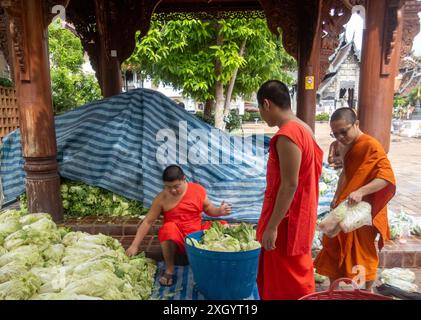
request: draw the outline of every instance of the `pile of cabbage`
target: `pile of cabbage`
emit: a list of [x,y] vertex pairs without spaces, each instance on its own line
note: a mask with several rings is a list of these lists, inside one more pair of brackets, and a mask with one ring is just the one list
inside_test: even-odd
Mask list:
[[211,251],[230,252],[248,251],[260,248],[261,247],[260,243],[256,239],[256,233],[251,224],[242,223],[237,226],[222,225],[218,222],[213,222],[211,228],[204,231],[204,235],[200,241],[191,238],[187,238],[188,243],[198,248]]
[[390,269],[386,269],[381,272],[380,276],[382,283],[389,284],[387,285],[393,286],[405,291],[410,292],[418,292],[418,287],[415,283],[416,279],[415,273],[408,269],[398,268],[392,268]]
[[312,248],[313,253],[314,253],[322,249],[322,241],[323,233],[318,230],[315,230],[315,234],[313,239]]
[[[145,215],[148,210],[142,206],[142,203],[138,201],[128,199],[101,188],[90,186],[80,182],[65,180],[61,185],[61,194],[63,201],[63,207],[66,215],[78,217],[95,215],[119,217],[122,216],[138,216]],[[28,212],[26,194],[23,194],[20,198],[20,204],[22,212]]]
[[0,300],[10,299],[68,300],[107,299],[149,299],[151,295],[156,267],[155,263],[142,255],[131,258],[127,257],[123,248],[117,240],[101,234],[93,235],[81,232],[69,232],[66,228],[58,226],[52,221],[50,215],[42,213],[26,215],[19,211],[8,210],[0,214]]
[[417,236],[421,236],[421,217],[417,216],[410,215],[404,212],[403,208],[399,212],[395,212],[389,209],[388,212],[388,217],[390,229],[391,239],[395,240],[396,239],[406,238],[412,235]]
[[336,190],[337,184],[337,183],[339,179],[339,175],[337,171],[329,168],[323,167],[321,177],[319,183],[319,192],[320,196],[323,196],[332,193],[333,195]]

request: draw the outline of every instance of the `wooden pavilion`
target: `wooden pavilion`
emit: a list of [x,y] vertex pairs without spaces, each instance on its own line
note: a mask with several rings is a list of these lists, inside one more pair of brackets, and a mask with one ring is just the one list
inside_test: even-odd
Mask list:
[[135,47],[135,32],[147,33],[153,13],[161,19],[222,18],[247,16],[252,17],[266,17],[270,30],[276,34],[281,33],[284,49],[298,61],[299,70],[297,112],[298,116],[314,128],[317,89],[329,66],[328,59],[339,45],[339,37],[354,10],[361,10],[365,16],[365,26],[362,48],[358,116],[363,130],[377,138],[388,151],[389,146],[395,78],[400,60],[410,52],[413,40],[419,31],[419,19],[417,14],[421,9],[421,2],[413,0],[165,0],[0,0],[0,45],[13,72],[19,107],[23,157],[25,161],[26,187],[30,212],[50,212],[57,223],[63,221],[63,209],[59,190],[60,180],[56,158],[56,142],[50,80],[47,29],[49,24],[60,9],[65,9],[66,19],[73,24],[91,61],[104,96],[108,97],[122,92],[120,64],[131,55]]

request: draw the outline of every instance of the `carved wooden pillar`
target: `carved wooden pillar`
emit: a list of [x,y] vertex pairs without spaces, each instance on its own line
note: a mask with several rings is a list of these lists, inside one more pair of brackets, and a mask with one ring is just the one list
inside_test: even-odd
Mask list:
[[[301,22],[299,27],[298,60],[298,76],[297,99],[297,116],[311,127],[314,132],[315,128],[316,97],[319,83],[320,63],[321,24],[320,22],[321,16],[321,8],[317,6],[318,12],[310,14],[308,11],[302,10],[298,13]],[[309,23],[309,20],[315,20],[315,23]],[[319,5],[321,6],[321,0]]]
[[26,190],[28,197],[28,205],[30,213],[43,212],[50,213],[56,222],[63,222],[63,210],[60,193],[60,180],[56,158],[56,140],[53,113],[49,67],[47,27],[46,25],[42,0],[16,0],[12,1],[2,1],[1,5],[5,8],[9,19],[9,36],[12,42],[12,55],[20,115],[19,119],[21,135],[23,157],[25,161],[26,181]]
[[111,36],[112,28],[110,27],[111,21],[110,12],[106,2],[101,0],[95,0],[96,22],[97,30],[99,35],[99,39],[98,54],[99,52],[98,69],[99,81],[103,97],[109,97],[121,93],[122,91],[121,61],[119,60],[117,48],[113,48],[111,45],[112,34]]
[[[320,50],[311,50],[311,46],[305,40],[300,41],[299,48],[298,73],[297,102],[297,116],[311,127],[315,131],[316,98],[320,68]],[[317,36],[316,44],[320,43]]]
[[101,43],[99,49],[99,63],[98,67],[99,81],[103,97],[108,97],[119,94],[122,92],[121,63],[116,57],[112,57],[108,54],[106,49],[104,48],[104,44],[102,40],[100,40]]
[[390,132],[392,116],[395,77],[397,73],[400,56],[400,46],[402,34],[402,7],[403,1],[395,0],[367,0],[366,11],[366,29],[363,34],[363,42],[360,75],[360,83],[358,115],[361,129],[368,134],[373,136],[381,142],[387,153],[388,152],[390,143]]

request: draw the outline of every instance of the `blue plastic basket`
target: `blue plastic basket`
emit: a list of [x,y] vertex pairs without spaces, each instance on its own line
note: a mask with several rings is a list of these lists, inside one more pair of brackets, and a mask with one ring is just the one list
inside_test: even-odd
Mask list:
[[198,231],[187,236],[185,242],[185,246],[188,259],[192,269],[194,280],[198,289],[207,299],[216,300],[235,300],[244,299],[250,297],[256,284],[257,270],[260,251],[260,248],[254,250],[239,252],[217,252],[200,249],[189,244],[188,238],[199,240],[203,237],[203,231]]

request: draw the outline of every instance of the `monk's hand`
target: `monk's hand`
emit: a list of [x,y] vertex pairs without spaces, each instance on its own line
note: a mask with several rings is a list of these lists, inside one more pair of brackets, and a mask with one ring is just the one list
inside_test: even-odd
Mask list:
[[334,208],[337,201],[337,199],[338,198],[334,197],[330,204],[330,208],[333,209]]
[[277,228],[274,228],[266,227],[262,237],[262,245],[264,249],[270,251],[270,250],[274,250],[276,247],[277,232]]
[[348,196],[348,203],[349,205],[353,205],[357,204],[361,202],[364,195],[361,190],[357,190],[353,192]]
[[126,255],[130,257],[135,256],[139,253],[139,250],[137,246],[131,245],[126,251]]
[[222,201],[221,205],[220,206],[220,215],[222,216],[229,215],[231,212],[232,208],[231,204],[227,203],[224,202],[226,201]]

